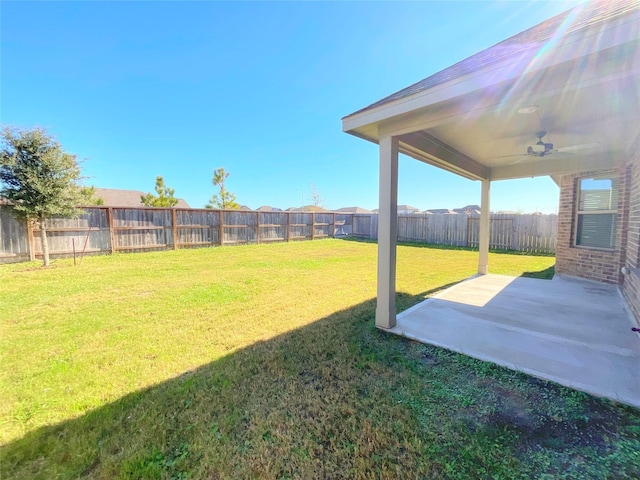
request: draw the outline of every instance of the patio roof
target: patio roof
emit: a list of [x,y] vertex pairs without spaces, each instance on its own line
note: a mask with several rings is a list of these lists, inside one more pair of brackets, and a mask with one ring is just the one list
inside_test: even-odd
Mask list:
[[396,323],[395,293],[398,183],[398,154],[402,153],[473,180],[481,180],[481,208],[478,239],[479,250],[478,273],[488,274],[491,181],[549,175],[557,182],[561,174],[608,169],[630,163],[634,146],[640,137],[640,0],[591,0],[525,31],[342,119],[343,131],[379,144],[379,193],[377,295],[376,326],[392,329]]
[[[637,80],[640,76],[640,2],[636,0],[598,0],[585,3],[529,29],[343,118],[343,131],[376,143],[385,137],[397,137],[399,152],[471,179],[495,180],[548,175],[612,167],[628,160],[628,150],[640,131],[640,91]],[[535,145],[541,130],[548,132],[543,141],[562,151],[542,156],[526,155],[527,147]]]

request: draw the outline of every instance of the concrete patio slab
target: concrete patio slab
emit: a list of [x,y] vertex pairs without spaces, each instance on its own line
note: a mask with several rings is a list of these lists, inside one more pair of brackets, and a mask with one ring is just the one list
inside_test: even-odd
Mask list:
[[557,276],[552,280],[490,275],[473,277],[443,291],[431,298],[398,315],[396,326],[388,331],[425,343],[443,347],[472,357],[491,362],[598,396],[608,398],[640,408],[640,336],[632,331],[632,319],[616,286]]

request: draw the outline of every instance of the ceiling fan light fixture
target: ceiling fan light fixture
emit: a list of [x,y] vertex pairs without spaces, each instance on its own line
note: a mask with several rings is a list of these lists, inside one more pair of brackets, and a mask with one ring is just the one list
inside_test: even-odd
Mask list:
[[530,106],[523,107],[519,109],[518,108],[518,113],[521,114],[531,114],[536,112],[538,108],[538,107],[534,105],[530,105]]
[[539,143],[536,144],[528,147],[527,150],[527,154],[529,155],[533,155],[540,156],[545,154],[546,150],[544,143],[541,144]]

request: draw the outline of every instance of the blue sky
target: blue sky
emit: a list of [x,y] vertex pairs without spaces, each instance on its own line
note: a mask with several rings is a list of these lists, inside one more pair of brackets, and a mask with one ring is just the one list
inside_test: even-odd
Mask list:
[[[193,207],[203,207],[215,190],[211,182],[213,168],[224,167],[231,174],[226,184],[240,203],[256,208],[264,204],[285,208],[310,202],[310,184],[314,184],[328,209],[356,205],[371,209],[378,205],[378,146],[341,132],[342,117],[579,3],[575,1],[367,2],[16,2],[1,2],[1,123],[22,127],[45,126],[67,150],[82,159],[87,184],[99,187],[152,191],[157,174]],[[480,185],[405,157],[400,157],[399,202],[421,208],[452,208],[480,202]],[[544,178],[492,183],[492,210],[557,212],[558,190],[549,177]]]

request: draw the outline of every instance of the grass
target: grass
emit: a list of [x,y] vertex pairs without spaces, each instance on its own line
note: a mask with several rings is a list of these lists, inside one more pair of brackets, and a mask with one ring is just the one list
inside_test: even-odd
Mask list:
[[[1,384],[0,389],[2,478],[461,478],[640,478],[640,412],[454,353],[381,333],[374,328],[376,246],[370,242],[322,241],[92,257],[77,266],[62,259],[46,270],[34,264],[0,265]],[[398,247],[398,308],[405,309],[433,293],[474,273],[478,254],[469,250],[406,245]],[[491,253],[491,272],[548,276],[552,273],[553,257]]]

